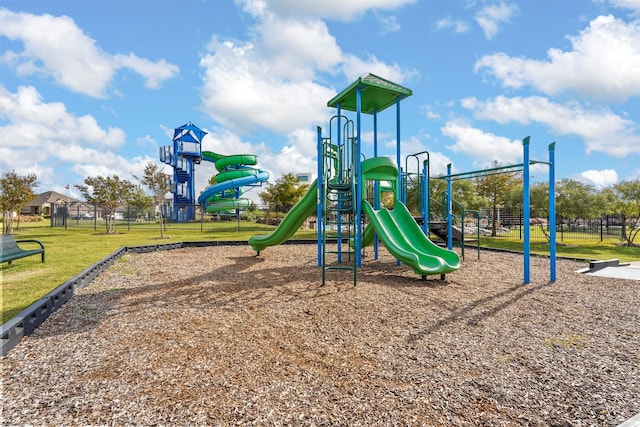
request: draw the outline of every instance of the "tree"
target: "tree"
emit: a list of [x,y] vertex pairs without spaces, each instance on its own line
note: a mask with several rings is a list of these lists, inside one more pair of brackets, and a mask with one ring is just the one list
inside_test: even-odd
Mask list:
[[267,189],[258,195],[267,206],[269,210],[276,209],[287,212],[300,200],[307,190],[309,184],[300,184],[299,180],[291,173],[288,173],[277,179],[275,184],[267,184]]
[[[165,199],[165,195],[171,190],[169,174],[162,172],[161,166],[149,161],[144,168],[142,179],[135,177],[152,192],[154,205],[161,208]],[[159,221],[160,227],[160,239],[164,238],[164,217],[161,212]]]
[[597,207],[594,203],[595,197],[595,193],[593,187],[587,184],[568,178],[564,178],[556,186],[556,209],[559,216],[571,218],[589,218],[598,217],[601,212],[597,211]]
[[614,191],[618,198],[614,205],[615,211],[623,216],[623,224],[622,235],[626,241],[626,245],[635,246],[634,241],[636,237],[640,232],[640,178],[632,181],[624,181],[614,185]]
[[[530,207],[532,211],[540,213],[545,213],[548,217],[549,213],[549,184],[545,182],[543,183],[536,183],[531,185],[530,190]],[[520,195],[519,193],[520,204],[522,204],[522,193],[523,189],[520,186]]]
[[0,207],[3,217],[3,234],[12,235],[13,227],[13,213],[18,212],[28,203],[36,197],[32,189],[38,185],[36,174],[29,174],[25,176],[20,176],[14,171],[4,173],[0,179]]
[[135,186],[129,181],[120,179],[117,175],[104,177],[100,176],[94,177],[89,177],[84,180],[84,185],[74,185],[81,193],[87,202],[102,207],[105,218],[106,230],[107,235],[115,233],[114,220],[115,213],[118,207],[126,204],[132,199]]
[[[478,192],[481,196],[485,197],[492,211],[492,227],[491,236],[495,237],[497,234],[498,212],[498,208],[503,206],[507,201],[509,194],[512,189],[518,182],[518,180],[513,173],[493,173],[487,172],[487,173],[475,179],[476,187]],[[494,161],[491,169],[500,167],[500,162]]]
[[592,203],[595,211],[601,214],[615,214],[614,208],[616,203],[618,199],[618,196],[612,187],[608,187],[601,190],[594,195],[594,199]]
[[138,219],[146,212],[150,211],[154,206],[154,202],[153,197],[146,195],[144,191],[140,187],[136,187],[129,202],[129,208],[133,210],[128,213],[128,219],[134,218]]

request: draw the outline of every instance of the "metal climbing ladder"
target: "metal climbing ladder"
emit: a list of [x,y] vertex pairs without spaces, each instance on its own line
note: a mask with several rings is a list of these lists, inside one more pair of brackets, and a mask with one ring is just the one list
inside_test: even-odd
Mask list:
[[327,271],[336,270],[353,271],[353,284],[356,285],[357,258],[354,251],[357,228],[356,183],[357,159],[355,155],[356,151],[356,140],[353,136],[353,122],[347,119],[342,128],[338,119],[341,135],[338,139],[338,144],[333,144],[330,138],[322,138],[322,159],[323,163],[322,178],[322,228],[323,232],[322,241],[322,283],[324,287]]

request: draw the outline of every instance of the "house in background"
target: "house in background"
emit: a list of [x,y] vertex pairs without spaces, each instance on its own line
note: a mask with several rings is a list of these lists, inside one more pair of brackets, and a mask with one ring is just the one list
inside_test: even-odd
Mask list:
[[77,200],[60,193],[53,191],[49,191],[43,193],[37,194],[34,200],[22,208],[21,214],[26,215],[36,215],[51,216],[51,207],[52,203],[65,203],[69,204],[77,201]]
[[21,215],[41,215],[47,217],[51,216],[51,209],[54,204],[57,209],[65,207],[70,217],[87,218],[93,218],[94,214],[94,206],[54,191],[50,191],[37,194],[34,200],[22,208]]

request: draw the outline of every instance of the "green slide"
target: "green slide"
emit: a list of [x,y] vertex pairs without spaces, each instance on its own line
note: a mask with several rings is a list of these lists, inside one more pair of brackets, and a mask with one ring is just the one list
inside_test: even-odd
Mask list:
[[257,236],[251,237],[248,241],[249,245],[255,250],[259,252],[269,246],[279,245],[289,239],[298,229],[306,219],[317,211],[317,179],[310,186],[306,194],[292,208],[283,219],[279,226],[269,235]]
[[431,241],[422,231],[404,204],[396,200],[393,211],[385,208],[375,211],[368,201],[363,201],[363,210],[371,220],[374,228],[387,250],[400,261],[412,267],[415,273],[421,275],[445,274],[460,269],[460,260],[457,253],[438,246]]
[[[371,222],[365,229],[362,238],[363,247],[373,242],[374,232],[378,234],[383,244],[392,255],[402,262],[412,267],[415,273],[421,275],[445,274],[460,269],[460,259],[456,252],[442,248],[432,242],[419,226],[405,205],[396,199],[393,210],[383,209],[375,210],[367,200],[363,201],[363,211],[370,218]],[[397,168],[390,159],[383,157],[366,159],[362,163],[362,170],[365,179],[391,182],[397,180]]]

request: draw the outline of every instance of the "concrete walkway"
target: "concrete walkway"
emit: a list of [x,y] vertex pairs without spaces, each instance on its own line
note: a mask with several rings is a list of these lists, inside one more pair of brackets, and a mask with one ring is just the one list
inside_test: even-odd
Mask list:
[[578,272],[594,276],[595,276],[636,280],[640,281],[640,260],[627,263],[622,263],[618,265],[612,265],[599,268],[586,268]]

